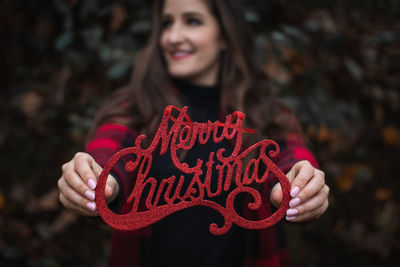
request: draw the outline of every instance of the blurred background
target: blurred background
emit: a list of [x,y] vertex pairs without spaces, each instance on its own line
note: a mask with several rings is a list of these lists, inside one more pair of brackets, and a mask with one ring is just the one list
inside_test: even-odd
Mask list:
[[[246,2],[246,17],[253,27],[260,59],[271,79],[271,86],[296,110],[305,132],[331,187],[330,208],[326,214],[312,224],[286,227],[292,266],[395,266],[400,263],[400,196],[399,162],[400,158],[400,19],[400,2],[396,0],[317,0],[255,0]],[[108,252],[109,229],[95,219],[78,217],[64,210],[59,204],[56,183],[61,174],[60,167],[78,151],[82,151],[85,136],[95,113],[107,95],[127,82],[138,50],[143,46],[150,29],[150,10],[147,1],[63,0],[41,1],[1,0],[0,5],[0,111],[0,266],[105,266]]]

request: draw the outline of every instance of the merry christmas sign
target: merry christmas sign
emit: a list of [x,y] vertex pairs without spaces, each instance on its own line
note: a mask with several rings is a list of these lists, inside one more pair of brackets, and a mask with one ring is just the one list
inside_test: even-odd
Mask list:
[[[243,127],[244,113],[237,111],[227,116],[224,123],[217,121],[204,123],[192,122],[187,113],[188,108],[179,109],[174,106],[168,106],[165,110],[160,125],[150,145],[145,146],[143,141],[147,136],[141,135],[136,138],[134,146],[119,151],[113,155],[105,166],[97,182],[95,203],[96,202],[98,213],[107,224],[116,229],[125,230],[134,230],[148,226],[175,212],[195,206],[204,206],[214,209],[224,217],[224,225],[219,227],[216,223],[211,223],[209,229],[212,234],[219,235],[226,233],[234,223],[244,228],[253,229],[259,229],[268,227],[276,223],[284,217],[290,198],[290,183],[282,171],[275,165],[271,159],[279,154],[279,147],[276,142],[268,139],[262,140],[245,149],[242,149],[243,133],[255,133],[254,130]],[[130,212],[126,214],[116,214],[109,209],[104,196],[106,181],[112,168],[120,158],[129,154],[134,156],[134,161],[127,162],[124,167],[126,171],[132,173],[132,179],[136,179],[133,189],[127,200],[133,206]],[[235,198],[241,193],[251,194],[253,201],[248,203],[248,207],[253,210],[260,209],[262,198],[260,192],[256,189],[258,184],[265,183],[270,173],[274,174],[281,185],[283,194],[282,201],[278,210],[269,217],[258,221],[250,220],[243,217],[235,210],[234,205]],[[199,158],[195,166],[190,166],[178,158],[179,151],[188,151],[197,143],[203,145],[209,141],[218,143],[224,140],[231,140],[234,149],[230,155],[224,155],[225,147],[210,153],[207,163]],[[167,177],[160,179],[148,176],[152,164],[155,151],[159,151],[160,155],[169,153],[173,164],[186,175]],[[228,192],[224,206],[215,202],[211,198],[221,195],[222,192]],[[217,179],[217,188],[215,192],[211,189],[211,179]],[[191,179],[189,186],[183,191],[184,179]],[[212,177],[212,168],[218,169],[219,177]],[[139,209],[139,204],[145,200],[146,210]],[[149,185],[151,189],[146,192],[144,188]],[[162,205],[158,205],[161,197],[164,201]],[[174,118],[173,114],[174,110],[179,112]]]

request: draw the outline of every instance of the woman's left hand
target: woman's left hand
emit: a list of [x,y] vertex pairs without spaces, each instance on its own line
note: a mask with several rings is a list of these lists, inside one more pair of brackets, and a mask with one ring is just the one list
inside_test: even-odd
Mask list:
[[[305,222],[313,220],[321,216],[327,209],[329,204],[328,202],[329,188],[325,182],[325,175],[323,171],[315,168],[307,161],[300,161],[294,165],[290,171],[286,174],[291,184],[291,190],[290,194],[292,198],[289,204],[289,208],[286,213],[286,220],[292,222]],[[273,205],[278,207],[282,199],[282,190],[280,185],[278,182],[273,188],[270,195],[270,199]]]

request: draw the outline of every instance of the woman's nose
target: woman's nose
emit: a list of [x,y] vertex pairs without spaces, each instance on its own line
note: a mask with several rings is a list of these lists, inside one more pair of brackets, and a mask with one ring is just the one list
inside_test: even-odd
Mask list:
[[184,33],[182,27],[177,23],[173,25],[171,25],[173,26],[169,29],[167,38],[170,43],[179,43],[183,41],[184,39]]

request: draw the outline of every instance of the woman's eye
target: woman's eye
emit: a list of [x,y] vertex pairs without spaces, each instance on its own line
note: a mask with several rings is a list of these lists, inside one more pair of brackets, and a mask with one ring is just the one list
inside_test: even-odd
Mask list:
[[198,19],[194,18],[188,18],[187,20],[187,24],[190,25],[200,25],[201,23],[202,22]]
[[172,21],[170,20],[166,20],[162,21],[161,25],[163,29],[170,27],[172,25]]

